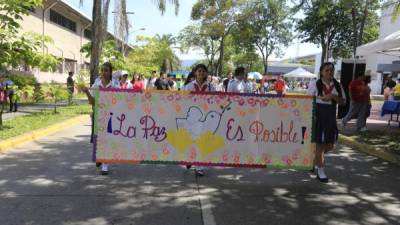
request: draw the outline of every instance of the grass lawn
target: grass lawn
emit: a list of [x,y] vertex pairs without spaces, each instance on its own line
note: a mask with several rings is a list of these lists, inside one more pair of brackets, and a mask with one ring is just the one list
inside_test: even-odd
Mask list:
[[37,129],[43,128],[56,123],[61,122],[79,115],[88,114],[92,111],[91,107],[88,103],[84,105],[81,105],[65,107],[61,107],[57,109],[58,113],[54,114],[52,110],[34,113],[26,116],[22,116],[7,120],[3,122],[3,127],[0,131],[0,140],[4,140],[8,138],[14,137]]
[[345,135],[352,138],[358,142],[373,146],[380,149],[394,153],[400,155],[400,130],[399,128],[399,132],[385,132],[377,130],[375,131],[369,131],[352,135]]

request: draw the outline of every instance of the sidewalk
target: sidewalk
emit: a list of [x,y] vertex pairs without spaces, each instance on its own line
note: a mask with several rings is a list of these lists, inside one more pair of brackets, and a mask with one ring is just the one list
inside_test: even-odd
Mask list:
[[[3,119],[6,120],[21,116],[28,115],[33,113],[40,112],[48,110],[53,110],[54,108],[54,103],[32,103],[34,104],[24,105],[20,105],[17,112],[9,112],[7,107],[3,114]],[[88,101],[85,99],[74,99],[74,103],[76,103],[80,105],[83,104],[88,104]],[[64,101],[57,103],[57,107],[64,107],[68,106],[67,101]]]
[[340,135],[339,139],[339,143],[347,145],[352,148],[396,164],[400,166],[400,151],[399,147],[400,139],[400,129],[397,122],[391,122],[390,127],[388,124],[388,120],[391,115],[380,116],[380,106],[373,104],[370,117],[367,120],[366,126],[368,130],[367,132],[358,132],[356,129],[356,118],[348,122],[345,127],[343,127],[341,118],[337,120],[338,127]]

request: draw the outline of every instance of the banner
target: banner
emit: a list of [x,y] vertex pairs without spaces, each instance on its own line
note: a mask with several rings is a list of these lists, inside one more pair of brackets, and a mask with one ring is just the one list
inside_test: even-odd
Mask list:
[[305,169],[311,169],[314,145],[311,138],[313,131],[313,98],[309,96],[290,96],[231,94],[225,93],[200,93],[157,91],[135,92],[131,90],[109,89],[99,89],[96,94],[95,117],[95,148],[97,155],[96,161],[107,163],[158,163],[204,165],[209,166],[262,167],[271,167]]

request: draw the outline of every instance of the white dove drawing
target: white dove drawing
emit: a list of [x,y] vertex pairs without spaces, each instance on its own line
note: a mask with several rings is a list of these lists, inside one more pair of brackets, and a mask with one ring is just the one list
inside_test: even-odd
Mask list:
[[193,139],[197,138],[202,134],[207,131],[209,131],[214,134],[217,130],[220,124],[220,122],[222,114],[218,112],[214,111],[209,111],[206,115],[204,119],[202,119],[203,115],[202,110],[195,106],[191,106],[193,107],[190,107],[187,113],[187,117],[185,118],[176,118],[177,129],[182,128],[186,129],[191,135]]

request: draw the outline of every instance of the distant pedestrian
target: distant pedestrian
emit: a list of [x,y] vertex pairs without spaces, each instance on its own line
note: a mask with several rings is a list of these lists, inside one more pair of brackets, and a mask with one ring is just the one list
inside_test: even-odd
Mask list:
[[227,77],[223,82],[224,91],[227,92],[228,88],[228,84],[233,80],[233,74],[232,72],[228,72]]
[[121,75],[119,83],[119,88],[122,89],[132,89],[132,85],[130,81],[128,79],[128,75],[129,77],[128,71],[121,71]]
[[357,116],[357,131],[365,131],[367,130],[365,122],[365,117],[367,113],[367,109],[369,94],[368,87],[365,83],[365,74],[360,74],[356,79],[350,82],[349,87],[349,93],[351,101],[349,110],[346,116],[342,119],[342,123],[345,128],[346,123],[354,117],[352,116]]
[[146,90],[152,90],[156,89],[155,85],[155,81],[159,78],[157,78],[157,73],[156,71],[152,71],[151,73],[151,77],[149,78],[146,86]]
[[322,182],[326,183],[329,181],[324,169],[324,157],[326,153],[332,150],[338,137],[338,131],[336,117],[337,104],[341,105],[345,104],[345,94],[343,88],[333,76],[334,70],[334,64],[326,61],[320,68],[321,78],[316,81],[311,82],[307,94],[309,95],[316,96],[316,123],[315,125],[316,129],[315,133],[316,151],[314,162],[317,167],[317,179]]
[[69,105],[73,104],[72,103],[73,95],[74,95],[74,91],[75,87],[73,78],[74,72],[70,71],[68,74],[67,83],[67,88],[69,96],[68,101]]

